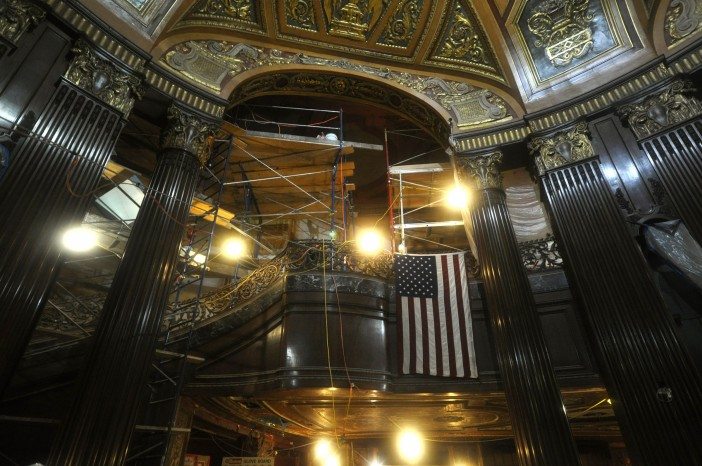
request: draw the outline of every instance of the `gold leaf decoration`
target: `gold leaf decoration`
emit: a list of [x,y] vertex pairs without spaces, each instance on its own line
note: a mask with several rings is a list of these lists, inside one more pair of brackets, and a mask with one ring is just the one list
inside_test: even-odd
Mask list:
[[286,21],[288,25],[299,28],[313,31],[317,31],[314,12],[314,8],[311,0],[286,0],[285,7]]
[[325,11],[329,22],[329,33],[338,36],[360,41],[365,41],[369,32],[375,25],[380,18],[387,6],[388,0],[324,0]]
[[475,188],[479,190],[492,189],[502,189],[502,178],[499,168],[503,158],[500,151],[488,152],[490,153],[466,156],[456,156],[456,164],[462,176],[472,180]]
[[702,28],[702,0],[672,0],[669,5],[665,17],[665,29],[669,36],[668,41],[670,45],[680,42]]
[[398,5],[395,12],[390,19],[378,42],[378,43],[399,47],[406,47],[409,43],[415,32],[424,2],[423,0],[402,0]]
[[190,153],[196,156],[202,165],[206,164],[208,154],[206,142],[209,136],[216,130],[216,126],[211,122],[203,120],[200,116],[186,111],[175,105],[171,105],[168,110],[168,114],[169,126],[163,131],[162,148],[168,148],[179,149]]
[[677,80],[672,83],[662,91],[647,97],[639,102],[621,107],[618,111],[620,118],[626,122],[639,140],[643,139],[663,131],[668,128],[702,115],[702,104],[694,95],[695,89],[689,81]]
[[570,128],[545,137],[538,137],[533,139],[528,145],[529,149],[535,157],[536,166],[541,176],[548,171],[559,167],[590,158],[595,155],[589,136],[586,122],[581,122]]
[[45,15],[44,10],[29,2],[21,0],[7,0],[0,5],[0,36],[11,43],[16,43],[22,34],[30,27],[37,24]]

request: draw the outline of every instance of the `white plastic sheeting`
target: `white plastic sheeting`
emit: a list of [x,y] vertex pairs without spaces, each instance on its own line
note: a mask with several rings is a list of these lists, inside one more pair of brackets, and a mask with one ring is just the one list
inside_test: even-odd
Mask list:
[[663,222],[656,225],[648,226],[645,231],[645,236],[648,246],[675,266],[700,288],[702,288],[702,248],[690,235],[686,227],[682,222],[676,221]]
[[549,224],[546,218],[542,203],[538,199],[534,185],[522,185],[518,186],[510,186],[505,189],[506,197],[506,203],[514,228],[518,242],[529,241],[539,239],[546,237],[551,231]]

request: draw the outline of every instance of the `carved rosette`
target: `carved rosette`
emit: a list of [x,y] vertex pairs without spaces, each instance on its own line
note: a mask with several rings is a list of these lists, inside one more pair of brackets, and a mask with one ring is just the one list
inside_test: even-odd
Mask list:
[[502,179],[503,179],[499,169],[503,157],[501,152],[497,151],[478,155],[462,156],[456,156],[456,163],[460,176],[472,180],[476,190],[496,189],[503,190]]
[[536,165],[540,175],[544,175],[548,171],[566,165],[593,157],[595,154],[589,136],[589,131],[585,122],[581,122],[570,128],[545,137],[538,137],[533,139],[527,146],[535,158]]
[[702,104],[694,95],[694,88],[689,81],[676,80],[661,92],[647,97],[639,102],[621,107],[617,112],[622,121],[627,123],[637,138],[641,140],[696,117],[702,115]]
[[98,56],[88,44],[79,40],[71,51],[76,55],[65,74],[65,79],[91,94],[105,103],[121,112],[125,118],[129,115],[136,100],[142,97],[145,89],[141,78],[118,69],[113,63]]
[[203,166],[208,158],[208,150],[207,139],[216,131],[217,126],[207,121],[203,120],[200,116],[186,111],[177,106],[173,105],[168,109],[168,116],[169,124],[168,128],[164,130],[162,138],[162,149],[168,148],[184,150],[196,156]]
[[11,43],[15,44],[27,29],[39,23],[45,16],[45,11],[41,8],[27,1],[21,0],[6,0],[0,2],[0,36]]

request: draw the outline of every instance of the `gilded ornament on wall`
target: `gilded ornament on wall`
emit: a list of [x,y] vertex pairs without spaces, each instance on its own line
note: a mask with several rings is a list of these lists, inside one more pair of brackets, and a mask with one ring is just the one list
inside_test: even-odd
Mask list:
[[594,157],[595,153],[591,142],[589,138],[589,131],[585,122],[581,122],[570,128],[545,137],[535,137],[528,145],[530,152],[534,155],[537,168],[541,176],[550,170],[576,162],[588,159]]
[[575,59],[584,57],[591,51],[594,45],[591,23],[594,17],[590,12],[590,0],[546,0],[536,7],[527,21],[528,28],[537,38],[534,45],[545,49],[546,55],[554,66],[567,66]]
[[251,0],[205,0],[198,10],[202,12],[218,14],[223,14],[235,19],[247,21],[253,21],[253,8]]
[[103,59],[96,54],[88,44],[79,40],[71,51],[76,55],[65,74],[65,79],[93,95],[107,104],[121,112],[125,118],[129,115],[136,99],[142,98],[144,87],[141,79],[134,75],[120,70],[108,60]]
[[313,4],[312,0],[287,0],[285,3],[285,9],[286,21],[288,25],[295,27],[313,31],[317,31]]
[[406,47],[415,33],[424,2],[424,0],[401,0],[379,39],[379,43],[399,47]]
[[503,158],[502,153],[498,151],[476,155],[463,156],[457,155],[455,159],[457,167],[463,176],[465,176],[472,180],[475,188],[479,190],[492,189],[503,189],[502,176],[499,169]]
[[330,34],[355,40],[365,41],[368,33],[377,22],[387,6],[389,0],[324,0],[324,6],[328,21]]
[[169,126],[164,130],[162,138],[162,147],[178,149],[186,151],[196,156],[203,166],[207,161],[208,155],[207,139],[213,134],[216,129],[216,125],[211,122],[206,121],[196,114],[190,113],[175,105],[171,105],[168,110],[168,114]]
[[45,15],[45,11],[41,8],[27,1],[21,0],[5,0],[0,3],[0,36],[11,43],[16,43],[22,34],[30,27],[37,24]]
[[679,42],[702,28],[702,0],[672,0],[667,8],[665,19],[665,29],[669,36],[669,45]]
[[621,107],[618,111],[620,118],[626,122],[639,140],[652,136],[673,126],[702,115],[702,104],[694,95],[695,89],[689,81],[678,80],[672,83],[662,91],[650,96],[639,102]]
[[476,26],[477,21],[474,15],[470,15],[465,7],[459,2],[457,2],[454,9],[453,22],[448,30],[443,43],[439,51],[438,56],[445,58],[467,61],[482,64],[487,64],[484,42],[480,32]]

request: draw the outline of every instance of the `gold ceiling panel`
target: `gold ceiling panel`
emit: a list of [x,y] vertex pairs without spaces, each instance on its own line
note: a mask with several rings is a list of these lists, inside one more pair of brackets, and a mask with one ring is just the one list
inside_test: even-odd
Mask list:
[[471,5],[466,0],[454,0],[446,7],[451,14],[446,15],[440,38],[434,46],[432,54],[427,63],[438,64],[457,69],[471,68],[477,70],[482,74],[501,79],[502,74],[500,70],[492,48],[485,34],[482,26]]
[[266,37],[261,39],[272,46],[306,52],[339,55],[367,62],[372,61],[382,65],[396,65],[419,68],[426,72],[441,71],[445,73],[464,76],[469,75],[490,81],[503,88],[506,81],[496,59],[493,49],[471,5],[469,0],[272,0],[268,1],[242,0],[199,0],[165,36],[164,40],[180,34],[187,34],[190,40],[206,27],[224,41],[237,43],[256,35]]
[[256,0],[199,0],[174,27],[199,26],[211,26],[227,28],[260,34],[266,31],[261,8],[263,3]]

